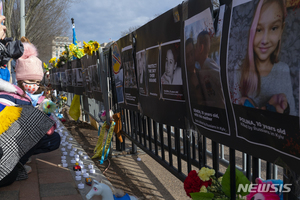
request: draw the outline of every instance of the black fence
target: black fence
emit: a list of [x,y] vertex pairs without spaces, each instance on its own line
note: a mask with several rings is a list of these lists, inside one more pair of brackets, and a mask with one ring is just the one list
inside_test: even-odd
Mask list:
[[[299,84],[298,63],[294,63],[293,59],[289,59],[288,52],[296,58],[300,50],[298,43],[289,41],[295,37],[284,36],[285,44],[295,44],[295,51],[287,51],[287,45],[282,45],[283,60],[290,66],[291,70],[288,75],[293,80],[291,90],[292,101],[296,102],[293,109],[289,110],[284,114],[264,109],[258,109],[245,104],[241,105],[237,103],[233,93],[235,87],[234,83],[239,72],[235,67],[247,53],[247,48],[239,49],[247,44],[245,33],[249,34],[249,28],[258,3],[263,1],[223,1],[223,27],[219,28],[218,23],[221,9],[214,10],[210,1],[188,0],[170,10],[114,43],[109,45],[91,57],[87,57],[81,60],[81,65],[77,62],[65,67],[68,80],[72,80],[72,75],[84,71],[83,81],[72,86],[67,84],[67,92],[82,95],[84,100],[84,110],[96,119],[101,109],[89,106],[92,98],[102,103],[109,118],[109,109],[122,114],[122,134],[133,143],[131,149],[133,154],[137,152],[137,147],[147,153],[179,179],[183,182],[190,170],[205,167],[213,168],[220,177],[228,166],[236,166],[230,168],[230,177],[231,199],[235,198],[236,191],[235,168],[243,172],[248,179],[254,183],[256,178],[269,179],[282,179],[284,183],[294,183],[292,192],[294,196],[289,199],[296,199],[298,187],[297,183],[298,177],[296,172],[300,171],[298,167],[300,151],[297,146],[300,141],[299,132]],[[198,34],[208,34],[205,28],[216,30],[211,32],[210,39],[212,51],[210,56],[219,62],[218,71],[213,83],[198,74],[193,76],[192,71],[198,69],[195,61],[191,71],[186,60],[186,46],[191,38],[193,45],[198,45]],[[165,84],[163,78],[167,71],[167,67],[161,63],[174,48],[173,56],[178,55],[182,73],[175,84]],[[204,88],[208,91],[202,96],[223,92],[217,105],[208,101],[203,105],[195,94],[199,91],[199,87]],[[290,24],[296,20],[300,12],[291,2],[287,8]],[[116,139],[116,150],[125,150],[125,142],[121,143]],[[240,31],[240,19],[246,20],[248,24]],[[297,34],[296,28],[288,27],[292,36]],[[144,66],[149,77],[145,78],[140,66]],[[192,77],[199,82],[197,86],[191,87]],[[212,87],[215,82],[220,82],[219,91]],[[202,21],[206,27],[200,29]],[[233,33],[229,32],[235,29],[239,30]],[[209,115],[218,117],[209,119]],[[221,31],[217,37],[217,30]],[[148,64],[139,64],[143,61]],[[273,108],[267,103],[269,109]]]

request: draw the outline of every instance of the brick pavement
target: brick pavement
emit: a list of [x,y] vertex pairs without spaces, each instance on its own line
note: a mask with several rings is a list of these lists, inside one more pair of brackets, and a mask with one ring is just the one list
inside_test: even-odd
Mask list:
[[66,200],[70,199],[74,200],[78,200],[82,199],[81,195],[74,180],[69,168],[64,168],[57,165],[60,163],[61,152],[60,148],[52,152],[38,155],[32,157],[32,162],[28,165],[32,167],[32,172],[28,176],[30,177],[26,180],[16,181],[11,185],[0,189],[0,199],[7,200],[51,200]]
[[[39,154],[31,157],[32,158],[32,162],[28,164],[32,169],[28,179],[20,181],[16,181],[9,186],[0,188],[0,200],[77,200],[86,199],[85,196],[92,187],[85,184],[85,188],[80,190],[77,185],[81,182],[84,183],[84,178],[82,177],[81,181],[75,181],[75,173],[72,169],[73,165],[70,161],[73,157],[67,156],[68,168],[61,167],[61,160],[62,152],[61,150],[62,146],[58,149],[48,153]],[[80,145],[77,142],[68,132],[61,122],[57,119],[55,119],[58,125],[58,132],[66,137],[70,144],[78,149],[78,151],[82,151],[84,155],[87,155]],[[96,167],[95,168],[96,174],[90,174],[90,178],[104,181],[108,185],[112,184],[103,176],[101,171]],[[93,164],[93,161],[89,158],[83,161],[83,156],[81,158],[86,169],[89,164]],[[64,147],[68,153],[72,150],[67,150],[66,146]],[[96,199],[102,199],[99,195]]]

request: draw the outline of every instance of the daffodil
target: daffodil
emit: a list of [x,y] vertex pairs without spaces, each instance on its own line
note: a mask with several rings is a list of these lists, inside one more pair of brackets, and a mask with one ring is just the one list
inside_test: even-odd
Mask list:
[[48,67],[48,65],[44,63],[43,64],[44,68],[47,69]]
[[50,59],[49,62],[50,63],[54,63],[56,61],[56,57],[54,57]]
[[66,53],[68,52],[64,51],[60,54],[63,55],[68,54]]

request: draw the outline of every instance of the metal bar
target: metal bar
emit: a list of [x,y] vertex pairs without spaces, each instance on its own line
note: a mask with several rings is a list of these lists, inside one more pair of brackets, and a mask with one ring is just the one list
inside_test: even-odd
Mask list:
[[278,179],[278,166],[274,164],[273,165],[273,179]]
[[173,166],[172,151],[171,135],[171,128],[168,124],[167,129],[168,144],[169,159],[169,165],[172,166]]
[[144,144],[145,148],[147,148],[147,138],[146,133],[147,135],[146,130],[146,120],[144,116],[142,120],[143,124],[143,130]]
[[191,163],[190,148],[190,137],[188,132],[186,131],[188,130],[184,130],[185,136],[183,137],[187,137],[186,141],[186,145],[187,153],[186,151],[187,155],[186,153],[187,157],[187,166],[188,174],[191,170]]
[[195,160],[196,158],[196,154],[195,141],[195,137],[193,133],[191,134],[192,148],[192,159]]
[[187,153],[186,144],[185,146],[186,142],[186,138],[184,130],[185,131],[184,129],[183,134],[183,154],[186,155]]
[[124,109],[125,123],[125,127],[126,133],[129,133],[129,128],[128,125],[129,127],[128,123],[129,125],[128,118],[128,114],[126,109]]
[[161,148],[161,158],[164,162],[165,160],[165,156],[163,144],[164,144],[163,128],[163,125],[161,124],[159,124],[159,128],[160,140],[161,145],[162,143]]
[[247,180],[251,180],[251,156],[248,154],[246,154],[246,161],[247,159],[246,163],[247,161],[246,170],[246,177],[249,179]]
[[230,188],[231,200],[236,200],[236,182],[235,167],[236,163],[235,156],[235,150],[231,148],[229,150],[229,162],[231,167],[230,168]]
[[[177,172],[179,171],[175,168],[173,167],[170,167],[168,163],[164,160],[163,160],[159,157],[155,156],[154,152],[152,151],[150,151],[141,144],[139,143],[137,143],[137,146],[145,152],[155,160],[161,165],[164,167],[176,177],[183,182],[185,180],[186,176],[186,175],[181,172]],[[123,134],[129,139],[132,140],[132,138],[130,138],[127,134]],[[162,131],[162,126],[160,128]]]
[[148,132],[149,146],[149,150],[152,151],[152,127],[151,118],[149,117],[147,117],[148,123],[147,122],[148,126]]
[[[132,114],[133,120],[132,119],[134,130],[133,134],[133,138],[136,142],[137,140],[137,128],[136,123],[137,125],[137,119],[136,114],[138,113],[134,112],[133,111],[133,116]],[[137,147],[134,141],[132,141],[132,145],[131,152],[132,154],[136,154],[137,152]]]
[[175,145],[176,149],[175,147],[177,154],[176,152],[177,158],[177,169],[180,174],[182,171],[181,156],[180,141],[180,136],[179,129],[177,128],[175,128]]
[[271,174],[272,168],[272,164],[268,162],[267,161],[266,168],[266,177],[267,179],[271,179],[271,176],[272,172]]
[[246,153],[243,153],[242,156],[242,167],[243,171],[246,171],[246,164],[247,166],[246,159]]
[[202,156],[203,160],[202,161],[203,165],[201,166],[205,166],[206,164],[207,158],[206,151],[207,147],[206,149],[207,146],[206,141],[206,137],[203,136],[203,145]]
[[252,182],[255,183],[255,179],[259,177],[259,171],[258,173],[259,163],[259,159],[255,157],[252,157]]
[[224,145],[221,145],[221,159],[225,159],[225,156],[224,151],[225,153],[224,149]]
[[258,165],[259,163],[258,168],[258,177],[261,178],[261,159],[259,159]]
[[213,141],[212,142],[212,146],[213,162],[213,168],[217,173],[219,170],[219,144]]
[[142,118],[141,114],[138,114],[138,121],[139,135],[139,143],[143,144],[142,143],[142,131],[143,133],[142,126]]
[[203,151],[203,147],[201,139],[202,135],[198,134],[198,154],[199,164],[198,166],[200,170],[203,166],[204,166],[202,153]]
[[126,124],[124,112],[124,109],[122,109],[121,111],[121,115],[122,129],[125,133],[126,132],[125,128]]
[[158,156],[158,152],[157,137],[157,121],[156,123],[153,119],[153,127],[154,137],[154,141],[155,155]]

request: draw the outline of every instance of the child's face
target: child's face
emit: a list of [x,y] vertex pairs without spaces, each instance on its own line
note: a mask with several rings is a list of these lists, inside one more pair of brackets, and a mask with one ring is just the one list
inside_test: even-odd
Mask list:
[[40,80],[24,80],[23,83],[23,85],[26,91],[32,94],[34,94],[38,89],[40,85]]
[[260,61],[267,61],[270,59],[270,55],[274,52],[279,43],[283,29],[283,14],[282,10],[278,4],[278,3],[274,2],[272,3],[263,5],[261,9],[261,11],[254,39],[253,49],[254,49],[255,54]]
[[168,50],[167,53],[165,64],[165,68],[166,74],[167,76],[172,77],[174,71],[176,67],[176,65],[172,51],[173,50]]

